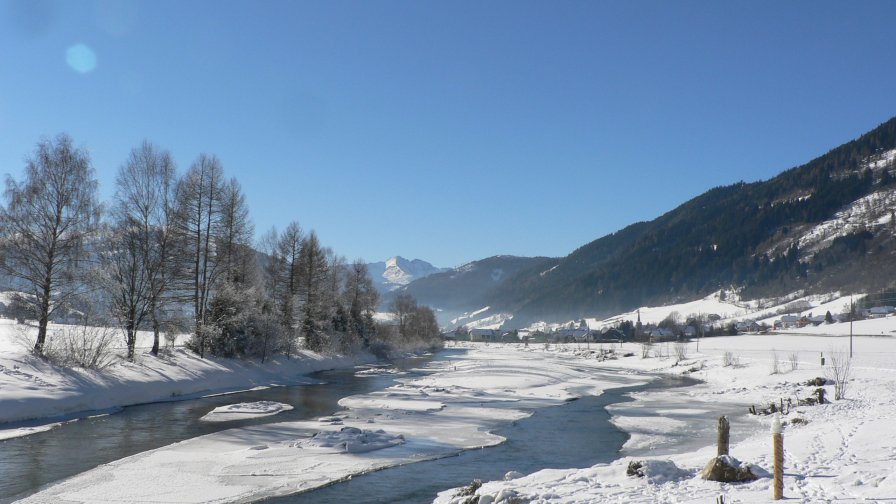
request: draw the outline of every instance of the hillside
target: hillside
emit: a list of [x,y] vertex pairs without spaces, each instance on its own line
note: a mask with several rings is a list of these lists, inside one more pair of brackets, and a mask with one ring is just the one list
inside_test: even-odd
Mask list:
[[564,258],[521,260],[497,277],[489,275],[487,264],[496,257],[470,264],[483,267],[478,276],[458,280],[461,268],[410,283],[404,290],[431,306],[463,312],[491,306],[491,313],[512,313],[514,328],[539,320],[564,320],[623,312],[647,304],[662,304],[705,296],[721,288],[739,287],[745,296],[774,296],[801,289],[811,293],[848,289],[870,291],[894,286],[896,271],[891,266],[896,225],[896,117],[865,134],[805,164],[790,169],[768,180],[713,188],[649,222],[639,222],[580,247]]

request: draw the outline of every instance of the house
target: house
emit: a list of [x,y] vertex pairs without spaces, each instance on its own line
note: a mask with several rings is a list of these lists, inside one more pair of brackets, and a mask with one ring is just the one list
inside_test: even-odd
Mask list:
[[760,330],[759,324],[755,320],[747,319],[735,323],[735,329],[739,332],[756,332]]
[[895,312],[896,310],[893,306],[876,306],[867,310],[869,317],[874,318],[883,318]]
[[496,342],[501,341],[502,333],[501,331],[492,329],[483,329],[475,328],[469,330],[470,341],[477,342]]
[[674,333],[671,329],[663,328],[656,328],[650,331],[650,337],[653,342],[659,342],[674,341],[677,339]]
[[591,331],[586,328],[577,328],[573,329],[560,329],[552,333],[554,342],[586,342],[595,341]]
[[800,317],[796,315],[783,315],[780,319],[775,321],[774,326],[777,329],[790,329],[795,328],[799,326]]
[[627,337],[623,332],[615,328],[609,328],[600,333],[599,340],[602,341],[610,341],[615,342],[630,341],[632,338]]
[[682,331],[682,335],[686,338],[692,338],[696,337],[697,333],[697,330],[692,326],[689,325],[684,327]]

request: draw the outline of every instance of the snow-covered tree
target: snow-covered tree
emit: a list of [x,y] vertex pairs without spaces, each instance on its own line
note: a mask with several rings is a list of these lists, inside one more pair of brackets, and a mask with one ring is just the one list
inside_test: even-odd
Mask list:
[[96,199],[97,181],[87,151],[74,147],[71,137],[62,133],[54,140],[42,140],[26,165],[23,179],[19,182],[8,176],[6,182],[6,205],[2,212],[3,239],[0,243],[3,270],[18,283],[17,287],[25,292],[18,300],[28,307],[38,322],[38,333],[33,352],[42,357],[47,336],[47,326],[52,314],[85,288],[84,274],[88,269],[88,254],[84,247],[86,238],[95,230],[99,220],[99,206]]
[[176,229],[179,245],[182,249],[184,261],[182,268],[189,293],[188,298],[193,303],[196,338],[196,349],[200,356],[204,356],[207,331],[203,331],[202,327],[207,321],[207,311],[214,285],[218,278],[220,257],[216,242],[221,230],[221,206],[223,194],[223,170],[217,157],[201,154],[177,185],[177,196]]
[[298,262],[299,284],[298,295],[301,307],[301,330],[308,348],[317,351],[323,350],[325,346],[326,331],[328,324],[328,307],[326,306],[329,269],[326,253],[319,243],[316,233],[312,230],[303,241],[299,253]]
[[148,319],[154,331],[152,354],[158,354],[161,311],[165,305],[166,293],[172,274],[170,270],[172,263],[171,225],[173,216],[175,169],[170,154],[157,148],[147,141],[132,151],[127,161],[119,170],[116,180],[116,191],[111,212],[112,224],[107,240],[101,245],[105,284],[112,313],[126,334],[127,358],[133,360],[137,329]]

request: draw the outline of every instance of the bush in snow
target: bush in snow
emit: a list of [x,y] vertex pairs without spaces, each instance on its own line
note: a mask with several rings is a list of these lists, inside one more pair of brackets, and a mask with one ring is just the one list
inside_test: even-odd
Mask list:
[[780,373],[780,363],[777,352],[774,350],[772,350],[772,358],[771,365],[770,374],[774,375]]
[[725,351],[723,355],[723,367],[735,367],[739,366],[740,362],[740,358],[736,356],[730,351]]
[[677,342],[674,346],[674,351],[676,358],[677,363],[682,361],[686,359],[688,354],[688,350],[687,343],[683,342]]
[[798,369],[799,363],[799,356],[798,352],[789,353],[788,360],[790,364],[791,371],[795,371]]
[[829,353],[829,364],[826,368],[826,372],[828,379],[834,383],[835,395],[835,400],[845,399],[851,375],[851,359],[847,353],[838,351],[831,350]]
[[650,354],[651,349],[653,345],[652,340],[651,342],[649,338],[641,343],[641,350],[640,354],[642,359],[648,358]]
[[106,368],[114,362],[115,358],[113,346],[115,331],[100,324],[94,326],[86,324],[62,326],[54,331],[52,337],[47,339],[44,349],[44,355],[54,364],[64,367],[78,367],[99,370]]

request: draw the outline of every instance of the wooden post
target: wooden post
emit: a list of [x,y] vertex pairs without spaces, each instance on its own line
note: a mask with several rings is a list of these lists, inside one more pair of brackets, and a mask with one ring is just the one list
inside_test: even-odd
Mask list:
[[730,425],[726,416],[720,416],[718,422],[717,447],[717,456],[728,455],[729,450]]
[[784,460],[782,427],[779,416],[776,416],[772,426],[774,457],[773,484],[773,500],[779,500],[783,499],[783,470]]

